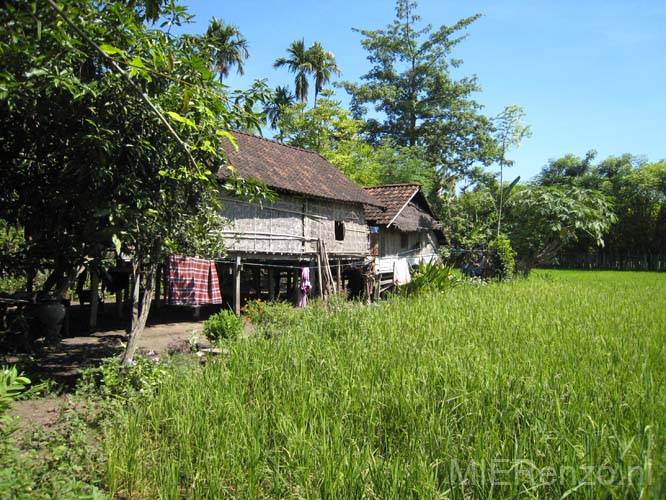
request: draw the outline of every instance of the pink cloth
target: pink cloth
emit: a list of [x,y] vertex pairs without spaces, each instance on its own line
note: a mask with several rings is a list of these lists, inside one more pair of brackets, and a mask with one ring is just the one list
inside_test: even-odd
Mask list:
[[170,304],[189,305],[216,303],[221,303],[222,299],[219,285],[219,281],[214,261],[184,256],[170,256],[168,260],[168,300]]
[[301,284],[298,290],[297,303],[297,307],[306,307],[307,303],[307,297],[310,293],[312,288],[310,281],[310,271],[308,267],[301,268]]

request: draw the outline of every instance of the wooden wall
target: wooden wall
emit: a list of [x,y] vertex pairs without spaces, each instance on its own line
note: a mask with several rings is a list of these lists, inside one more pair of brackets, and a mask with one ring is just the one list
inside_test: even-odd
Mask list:
[[[399,255],[414,257],[437,254],[439,247],[435,233],[431,230],[404,233],[398,230],[394,228],[390,228],[380,227],[380,235],[379,248],[381,257]],[[403,241],[402,234],[407,236],[406,246],[402,246]]]
[[[230,226],[224,231],[227,250],[235,252],[292,255],[314,254],[317,250],[316,240],[321,239],[325,242],[329,255],[367,256],[369,252],[368,228],[365,221],[365,215],[361,205],[330,201],[321,201],[308,198],[280,194],[274,203],[249,203],[239,199],[224,197],[222,215],[230,220]],[[338,242],[335,238],[335,220],[344,222],[344,240]]]

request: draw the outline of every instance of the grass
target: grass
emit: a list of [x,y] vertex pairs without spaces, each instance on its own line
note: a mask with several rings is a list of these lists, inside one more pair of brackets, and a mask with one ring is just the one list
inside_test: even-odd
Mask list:
[[444,293],[397,298],[377,306],[354,306],[333,314],[306,314],[283,335],[229,343],[229,355],[200,366],[183,366],[161,386],[156,396],[120,407],[106,433],[107,486],[112,494],[130,498],[567,498],[660,498],[666,495],[666,274],[550,271],[535,274],[531,279],[489,286],[460,286]]

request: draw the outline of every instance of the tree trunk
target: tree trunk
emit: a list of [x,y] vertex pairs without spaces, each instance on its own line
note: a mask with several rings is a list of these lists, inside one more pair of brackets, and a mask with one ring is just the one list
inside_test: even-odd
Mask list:
[[141,268],[142,258],[140,253],[135,254],[132,267],[133,277],[132,304],[132,321],[126,349],[121,364],[126,365],[130,363],[136,351],[139,340],[145,328],[146,323],[154,293],[154,285],[160,258],[160,246],[158,242],[154,247],[153,252],[148,257],[151,261],[145,269],[145,287],[143,299],[139,304],[141,278],[140,274]]

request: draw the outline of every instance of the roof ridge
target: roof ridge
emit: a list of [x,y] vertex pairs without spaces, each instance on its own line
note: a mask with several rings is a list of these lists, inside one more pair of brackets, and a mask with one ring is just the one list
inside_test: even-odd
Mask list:
[[267,138],[262,135],[257,135],[242,131],[238,130],[233,130],[232,132],[269,142],[288,148],[307,153],[324,157],[319,153],[319,152],[287,144],[274,139]]
[[363,189],[374,189],[378,188],[397,187],[405,187],[410,186],[422,188],[423,186],[419,183],[395,183],[393,184],[383,184],[372,186],[364,186]]

